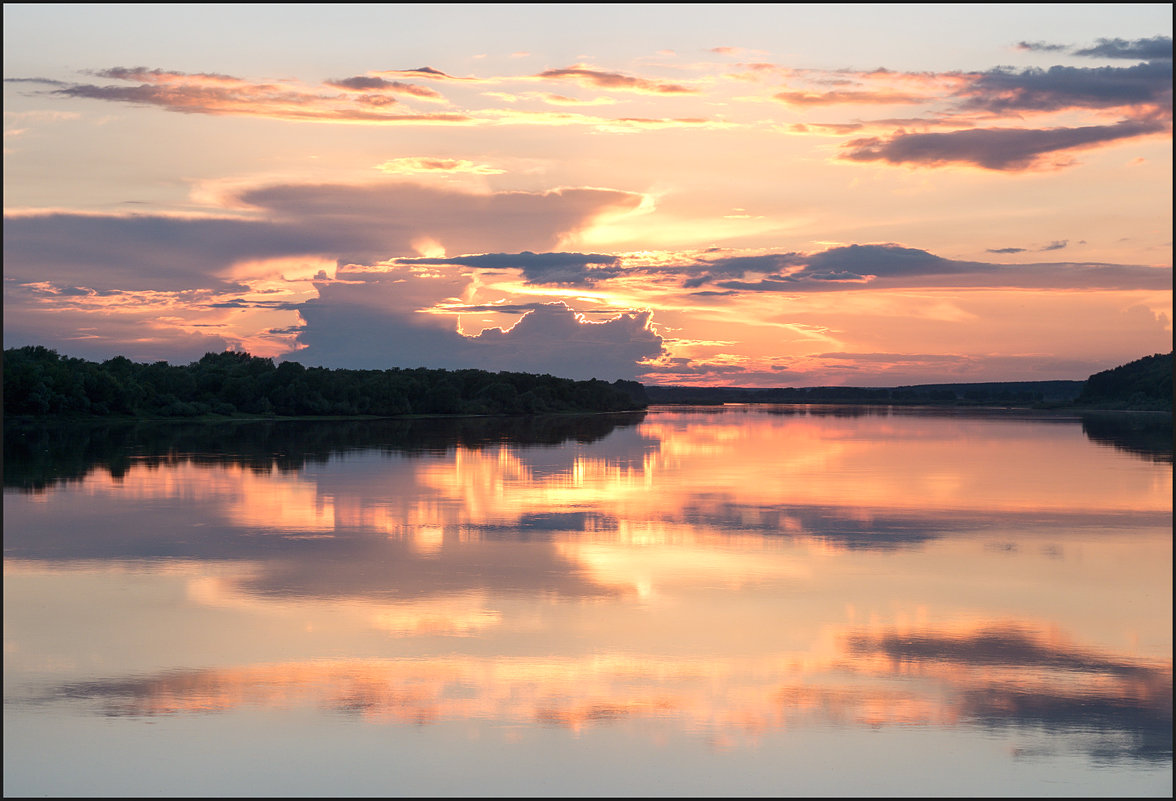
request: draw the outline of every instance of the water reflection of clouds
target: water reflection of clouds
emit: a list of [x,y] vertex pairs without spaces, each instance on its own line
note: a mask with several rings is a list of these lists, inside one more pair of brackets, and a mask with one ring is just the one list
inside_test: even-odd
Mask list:
[[329,616],[322,620],[324,611],[320,600],[304,596],[284,599],[280,604],[273,603],[273,597],[256,592],[241,574],[233,577],[202,575],[187,580],[186,595],[189,600],[204,607],[224,609],[238,614],[243,612],[270,620],[283,619],[287,623],[294,621],[310,632],[319,626],[338,628],[341,615],[356,621],[372,630],[398,637],[465,637],[476,636],[503,624],[504,614],[496,608],[489,594],[483,591],[466,591],[447,596],[428,596],[417,598],[366,597],[353,595],[333,599]]
[[855,634],[846,637],[846,652],[867,663],[875,656],[876,672],[939,678],[954,688],[959,719],[987,726],[1043,727],[1051,732],[1071,732],[1090,735],[1130,735],[1126,742],[1114,737],[1093,737],[1087,745],[1094,756],[1171,760],[1173,743],[1172,661],[1134,660],[1081,647],[1053,633],[1034,631],[1024,627],[1005,625],[966,632],[916,631]]
[[[1171,474],[1133,472],[1090,446],[1073,425],[1027,426],[1022,422],[877,415],[834,417],[760,414],[748,410],[729,416],[686,412],[648,416],[642,424],[528,447],[483,436],[477,446],[455,445],[407,454],[355,447],[348,454],[290,471],[253,459],[248,465],[217,459],[131,460],[117,476],[93,471],[70,490],[55,494],[52,517],[35,512],[35,504],[6,504],[6,556],[25,559],[131,559],[161,557],[248,561],[258,566],[241,589],[266,597],[298,597],[407,599],[475,591],[595,598],[643,592],[641,578],[601,571],[584,548],[587,543],[693,546],[692,557],[705,562],[707,551],[747,536],[852,550],[920,548],[935,540],[978,533],[1100,527],[1120,533],[1171,526]],[[1100,470],[1087,469],[1096,455],[1108,462]]]
[[367,721],[422,724],[476,718],[504,724],[537,723],[577,729],[631,719],[661,720],[719,742],[753,741],[764,732],[792,727],[974,726],[1029,731],[1044,729],[1071,750],[1108,760],[1172,758],[1172,662],[1135,660],[1074,645],[1055,634],[1025,625],[1005,624],[972,629],[842,630],[837,653],[782,653],[754,659],[715,655],[705,660],[619,653],[546,658],[454,656],[396,660],[348,660],[281,663],[206,670],[168,671],[153,675],[64,684],[29,702],[88,702],[104,716],[146,716],[230,711],[245,705],[287,707],[311,704],[339,714],[360,715]]

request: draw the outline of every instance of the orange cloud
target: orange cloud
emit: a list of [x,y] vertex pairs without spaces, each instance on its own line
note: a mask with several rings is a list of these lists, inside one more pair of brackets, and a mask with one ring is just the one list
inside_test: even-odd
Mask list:
[[911,104],[923,102],[925,98],[920,96],[884,91],[838,91],[819,93],[796,91],[777,92],[773,97],[789,105],[802,106],[818,106],[840,104]]
[[462,159],[429,158],[423,157],[406,157],[386,161],[376,166],[382,172],[393,174],[413,174],[441,172],[446,173],[465,173],[483,175],[503,174],[504,170]]

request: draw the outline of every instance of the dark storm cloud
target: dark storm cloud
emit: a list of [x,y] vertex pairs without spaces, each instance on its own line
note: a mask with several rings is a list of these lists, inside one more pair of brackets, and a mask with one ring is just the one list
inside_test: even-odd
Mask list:
[[1059,44],[1053,44],[1045,42],[1034,42],[1022,41],[1017,44],[1017,49],[1035,52],[1058,52],[1067,50],[1070,46]]
[[448,264],[493,269],[522,269],[528,284],[569,285],[589,285],[601,280],[612,278],[623,272],[618,256],[561,252],[555,253],[536,253],[525,251],[517,254],[499,253],[490,253],[449,258],[420,258],[398,259],[401,264]]
[[[347,272],[343,274],[347,281],[321,285],[319,298],[304,302],[299,312],[306,323],[298,339],[307,347],[298,353],[298,360],[306,364],[356,368],[419,367],[458,369],[475,367],[487,370],[545,373],[567,378],[634,379],[640,370],[636,363],[662,354],[662,338],[649,329],[650,312],[623,313],[601,323],[586,322],[563,303],[540,304],[531,309],[508,331],[490,327],[476,336],[465,336],[455,330],[450,316],[417,313],[432,300],[459,295],[466,281],[456,278],[422,278],[411,287],[405,284],[406,272]],[[418,291],[420,297],[404,298],[405,292]]]
[[1034,68],[1021,71],[997,69],[977,74],[963,87],[955,95],[966,99],[963,108],[1000,112],[1028,110],[1049,111],[1073,108],[1111,108],[1127,106],[1171,107],[1172,67],[1170,61],[1141,63],[1130,67],[1101,67],[1097,68],[1054,66],[1044,70]]
[[928,166],[939,166],[952,163],[966,163],[987,169],[1002,171],[1019,171],[1034,168],[1049,154],[1090,147],[1170,131],[1170,123],[1160,120],[1123,120],[1118,123],[1074,128],[1031,129],[1003,128],[976,129],[941,133],[898,133],[889,138],[875,137],[855,139],[845,143],[842,159],[860,162],[880,161],[892,164],[916,164]]
[[[1010,265],[947,259],[922,250],[890,244],[840,246],[815,254],[787,253],[751,257],[719,258],[702,264],[683,266],[682,272],[692,271],[696,273],[682,282],[684,289],[710,283],[723,290],[783,292],[832,291],[851,289],[909,287],[1004,287],[1049,288],[1160,289],[1171,286],[1171,269],[1140,266],[1069,262]],[[1056,242],[1042,250],[1052,250],[1067,246],[1066,242]],[[1023,248],[1006,248],[995,252],[1025,252]],[[737,280],[749,273],[762,277]]]
[[[1046,128],[1005,127],[950,131],[941,133],[898,131],[889,136],[860,138],[845,142],[842,160],[932,166],[967,164],[998,171],[1020,171],[1045,166],[1069,166],[1073,160],[1048,156],[1171,131],[1172,104],[1171,39],[1164,37],[1138,41],[1104,40],[1097,47],[1080,50],[1074,54],[1146,59],[1132,66],[1073,67],[1060,65],[1019,70],[1005,67],[979,72],[950,74],[957,87],[949,96],[955,103],[945,121],[976,112],[1018,119],[1021,113],[1116,110],[1125,117],[1115,124]],[[1044,52],[1064,50],[1066,46],[1022,41],[1020,49]]]
[[1074,55],[1096,57],[1147,60],[1173,60],[1173,42],[1170,36],[1156,36],[1150,38],[1131,40],[1099,38],[1094,46],[1073,51]]

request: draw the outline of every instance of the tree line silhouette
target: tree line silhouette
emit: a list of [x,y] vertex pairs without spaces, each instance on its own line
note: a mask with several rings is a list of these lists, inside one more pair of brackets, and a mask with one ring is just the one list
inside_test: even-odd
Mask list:
[[842,386],[756,388],[734,387],[651,386],[645,388],[649,403],[714,405],[730,403],[901,405],[998,406],[1013,405],[1049,409],[1086,409],[1148,411],[1172,411],[1174,389],[1173,352],[1148,356],[1090,376],[1086,381],[1064,380],[930,384],[882,388]]
[[636,381],[571,380],[544,374],[418,368],[410,369],[363,370],[310,367],[288,360],[276,365],[273,360],[235,351],[205,354],[200,360],[186,365],[172,365],[164,361],[138,364],[121,355],[100,363],[63,356],[43,346],[26,346],[4,350],[4,409],[5,415],[86,417],[113,416],[187,418],[208,415],[349,416],[397,416],[417,414],[506,415],[575,412],[612,412],[646,408],[647,402],[642,385]]
[[186,365],[136,363],[121,355],[100,363],[67,357],[39,345],[4,350],[4,414],[41,417],[103,417],[112,416],[186,418],[210,415],[342,416],[467,415],[509,415],[578,412],[609,412],[643,409],[650,403],[676,404],[767,403],[938,404],[959,405],[1012,404],[1048,407],[1171,411],[1173,399],[1173,353],[1155,354],[1090,376],[1086,381],[997,382],[966,384],[935,384],[889,388],[835,387],[784,387],[772,388],[645,386],[635,381],[579,381],[542,374],[418,368],[375,370],[332,369],[252,356],[245,352],[206,353],[200,360]]
[[1171,411],[1173,407],[1174,384],[1173,351],[1166,354],[1154,354],[1114,368],[1091,375],[1085,384],[1082,392],[1076,401],[1076,405],[1112,409]]
[[710,404],[733,403],[897,405],[1059,405],[1072,401],[1082,389],[1083,381],[1057,380],[1028,382],[1001,382],[919,385],[884,388],[841,386],[751,388],[737,387],[691,387],[685,386],[645,387],[651,404]]

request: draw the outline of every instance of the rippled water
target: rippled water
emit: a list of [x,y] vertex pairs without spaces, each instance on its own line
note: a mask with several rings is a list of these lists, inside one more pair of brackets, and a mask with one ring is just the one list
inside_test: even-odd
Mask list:
[[4,789],[7,794],[160,795],[821,795],[884,794],[1171,795],[1172,786],[1172,421],[1047,417],[840,407],[725,407],[586,417],[6,429],[4,517]]

